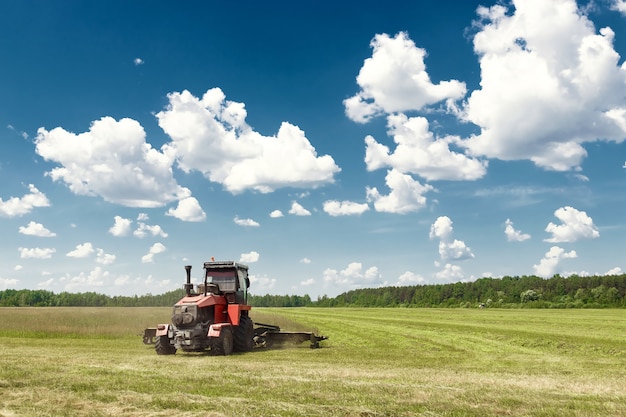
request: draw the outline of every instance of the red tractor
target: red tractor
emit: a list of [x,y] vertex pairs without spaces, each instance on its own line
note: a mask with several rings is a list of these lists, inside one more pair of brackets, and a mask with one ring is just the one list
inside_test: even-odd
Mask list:
[[157,354],[162,355],[174,354],[179,349],[188,352],[199,352],[209,350],[212,355],[230,355],[233,351],[244,352],[249,351],[254,347],[267,347],[288,342],[299,343],[309,340],[312,348],[319,347],[319,342],[328,338],[324,336],[318,336],[310,332],[282,332],[278,326],[258,324],[256,328],[249,315],[251,307],[248,303],[248,289],[250,285],[247,265],[232,261],[204,262],[204,282],[198,285],[196,292],[191,281],[191,266],[185,266],[186,273],[185,296],[174,305],[171,324],[160,324],[155,328],[149,328],[144,331],[144,343],[150,344],[154,343]]

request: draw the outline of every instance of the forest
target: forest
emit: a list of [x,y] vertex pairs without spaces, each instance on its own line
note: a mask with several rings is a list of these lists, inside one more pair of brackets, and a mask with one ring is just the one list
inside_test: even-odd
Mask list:
[[[322,296],[313,301],[309,295],[260,295],[250,294],[249,301],[252,306],[263,307],[409,307],[426,308],[430,307],[463,308],[626,308],[626,274],[603,276],[580,276],[574,275],[567,277],[556,275],[548,279],[535,276],[484,278],[469,282],[393,287],[365,288],[348,291],[334,297]],[[110,296],[94,292],[78,293],[63,292],[56,294],[47,290],[9,289],[0,292],[0,307],[37,306],[136,307],[171,306],[184,296],[184,291],[180,289],[157,295],[148,294],[139,296]]]

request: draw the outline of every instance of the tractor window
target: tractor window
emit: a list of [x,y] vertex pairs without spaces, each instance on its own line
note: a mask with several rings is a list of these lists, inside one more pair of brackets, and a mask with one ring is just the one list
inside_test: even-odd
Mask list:
[[237,277],[235,271],[231,270],[232,271],[207,271],[207,281],[217,284],[222,292],[235,292],[237,289]]

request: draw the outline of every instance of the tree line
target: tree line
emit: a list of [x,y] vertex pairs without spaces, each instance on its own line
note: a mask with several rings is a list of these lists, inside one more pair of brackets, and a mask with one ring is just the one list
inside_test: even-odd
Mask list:
[[[558,275],[546,279],[535,276],[507,276],[500,278],[482,278],[471,282],[357,289],[345,292],[335,297],[322,296],[313,301],[309,295],[249,295],[249,304],[258,307],[302,307],[307,306],[330,307],[443,307],[556,308],[626,308],[626,274],[605,276],[576,276],[562,277]],[[0,291],[0,307],[19,306],[80,306],[103,307],[133,307],[172,306],[186,294],[183,289],[174,290],[160,295],[110,296],[93,292],[79,293],[64,292],[56,294],[46,290],[9,290]]]

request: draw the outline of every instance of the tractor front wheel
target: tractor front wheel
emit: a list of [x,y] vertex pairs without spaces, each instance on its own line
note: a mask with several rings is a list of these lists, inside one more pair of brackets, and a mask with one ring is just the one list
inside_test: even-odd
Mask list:
[[162,355],[170,355],[176,353],[176,348],[170,344],[170,339],[166,336],[157,336],[155,343],[155,350],[157,354]]
[[232,331],[230,327],[223,327],[220,332],[219,337],[211,339],[211,353],[216,356],[219,355],[230,355],[233,351],[234,346],[233,341],[233,335]]

